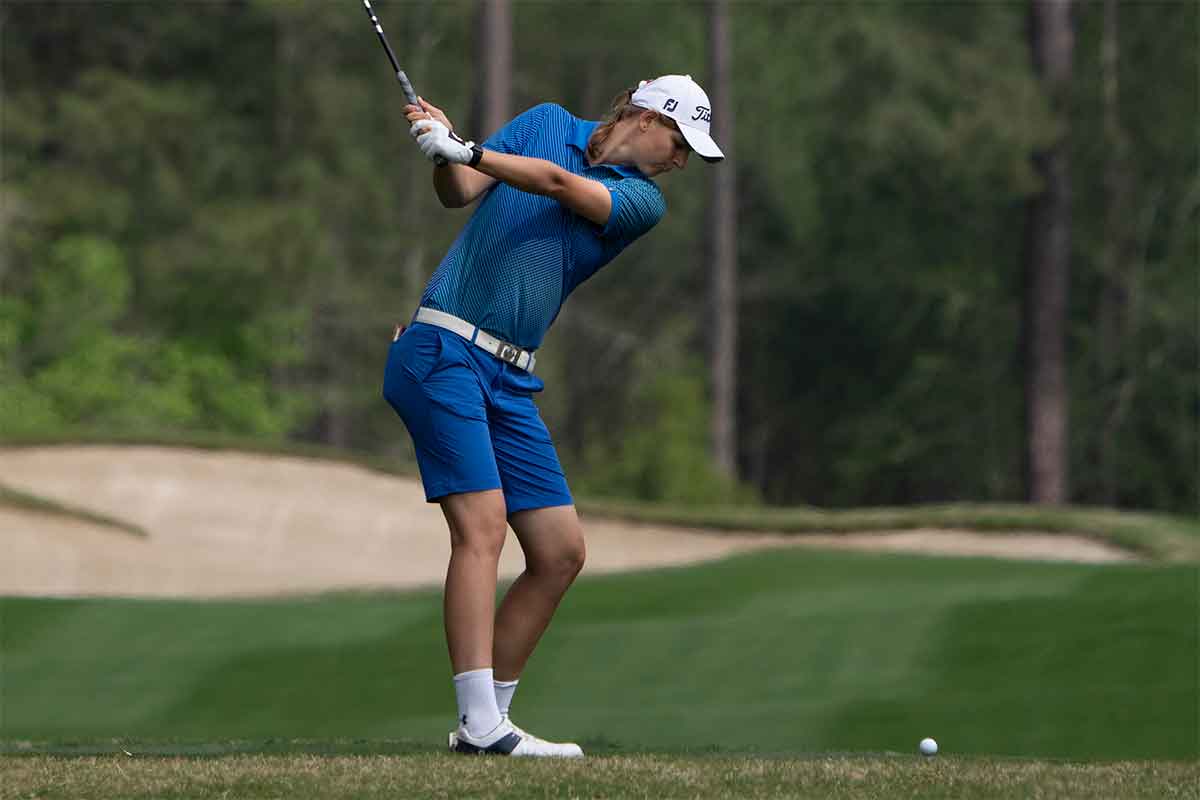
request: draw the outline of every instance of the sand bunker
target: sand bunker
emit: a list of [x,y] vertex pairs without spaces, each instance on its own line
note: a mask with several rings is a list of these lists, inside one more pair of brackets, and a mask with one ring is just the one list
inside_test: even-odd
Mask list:
[[[348,589],[405,588],[440,584],[449,554],[448,535],[438,506],[425,503],[419,481],[380,474],[357,466],[298,458],[159,447],[67,446],[0,450],[0,483],[138,525],[150,534],[145,539],[103,526],[39,513],[0,508],[0,595],[246,596]],[[1088,539],[1058,535],[980,534],[964,531],[929,531],[799,536],[717,533],[584,517],[589,556],[584,575],[692,563],[763,547],[806,546],[1093,562],[1129,560],[1127,552]],[[514,577],[524,565],[516,538],[510,534],[501,562],[501,576]]]

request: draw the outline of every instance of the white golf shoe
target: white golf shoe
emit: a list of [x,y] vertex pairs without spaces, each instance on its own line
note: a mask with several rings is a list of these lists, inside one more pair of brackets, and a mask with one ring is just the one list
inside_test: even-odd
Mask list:
[[493,731],[483,737],[472,737],[464,725],[449,733],[449,748],[452,752],[481,755],[486,754],[525,757],[544,757],[577,758],[584,756],[582,749],[576,744],[550,742],[529,734],[504,717],[500,725]]

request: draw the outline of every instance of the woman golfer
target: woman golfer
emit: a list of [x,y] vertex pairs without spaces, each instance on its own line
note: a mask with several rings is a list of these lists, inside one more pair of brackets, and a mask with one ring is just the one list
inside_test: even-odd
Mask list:
[[[412,323],[391,345],[382,392],[412,435],[427,500],[440,504],[449,527],[452,550],[445,583],[444,619],[458,708],[458,727],[449,737],[452,751],[520,756],[582,756],[578,745],[547,742],[525,732],[508,719],[508,711],[520,674],[564,594],[584,564],[585,540],[557,454],[532,398],[544,385],[535,375],[535,352],[570,292],[656,224],[666,211],[661,191],[649,178],[686,166],[691,151],[712,162],[724,156],[709,134],[710,104],[704,91],[689,76],[667,75],[621,94],[604,124],[580,119],[555,104],[541,104],[521,114],[480,146],[457,137],[444,113],[429,103],[405,108],[421,152],[436,164],[432,183],[443,206],[456,209],[482,199],[427,285]],[[508,523],[513,528],[525,555],[526,567],[495,610],[498,562]]]

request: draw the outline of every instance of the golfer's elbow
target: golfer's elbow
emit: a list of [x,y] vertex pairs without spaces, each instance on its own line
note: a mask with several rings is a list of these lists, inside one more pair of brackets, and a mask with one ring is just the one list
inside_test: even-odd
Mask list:
[[538,193],[561,203],[565,197],[569,188],[568,178],[571,174],[556,165],[551,164],[549,169],[540,177]]
[[461,208],[470,203],[472,197],[454,166],[446,166],[433,169],[433,185],[439,201],[444,208],[451,209]]
[[453,186],[448,186],[435,181],[435,191],[440,203],[444,208],[451,209],[461,208],[467,205],[468,201],[464,193]]
[[461,197],[446,196],[439,193],[439,199],[443,208],[450,209],[457,209],[465,207],[468,203]]

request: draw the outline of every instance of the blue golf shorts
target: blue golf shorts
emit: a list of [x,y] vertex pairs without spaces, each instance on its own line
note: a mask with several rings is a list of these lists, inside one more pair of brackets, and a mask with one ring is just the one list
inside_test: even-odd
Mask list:
[[449,494],[502,488],[508,514],[529,509],[573,504],[554,445],[532,397],[545,386],[539,377],[501,361],[451,331],[416,322],[391,344],[384,379],[383,396],[402,419],[412,438],[427,500],[432,503]]

